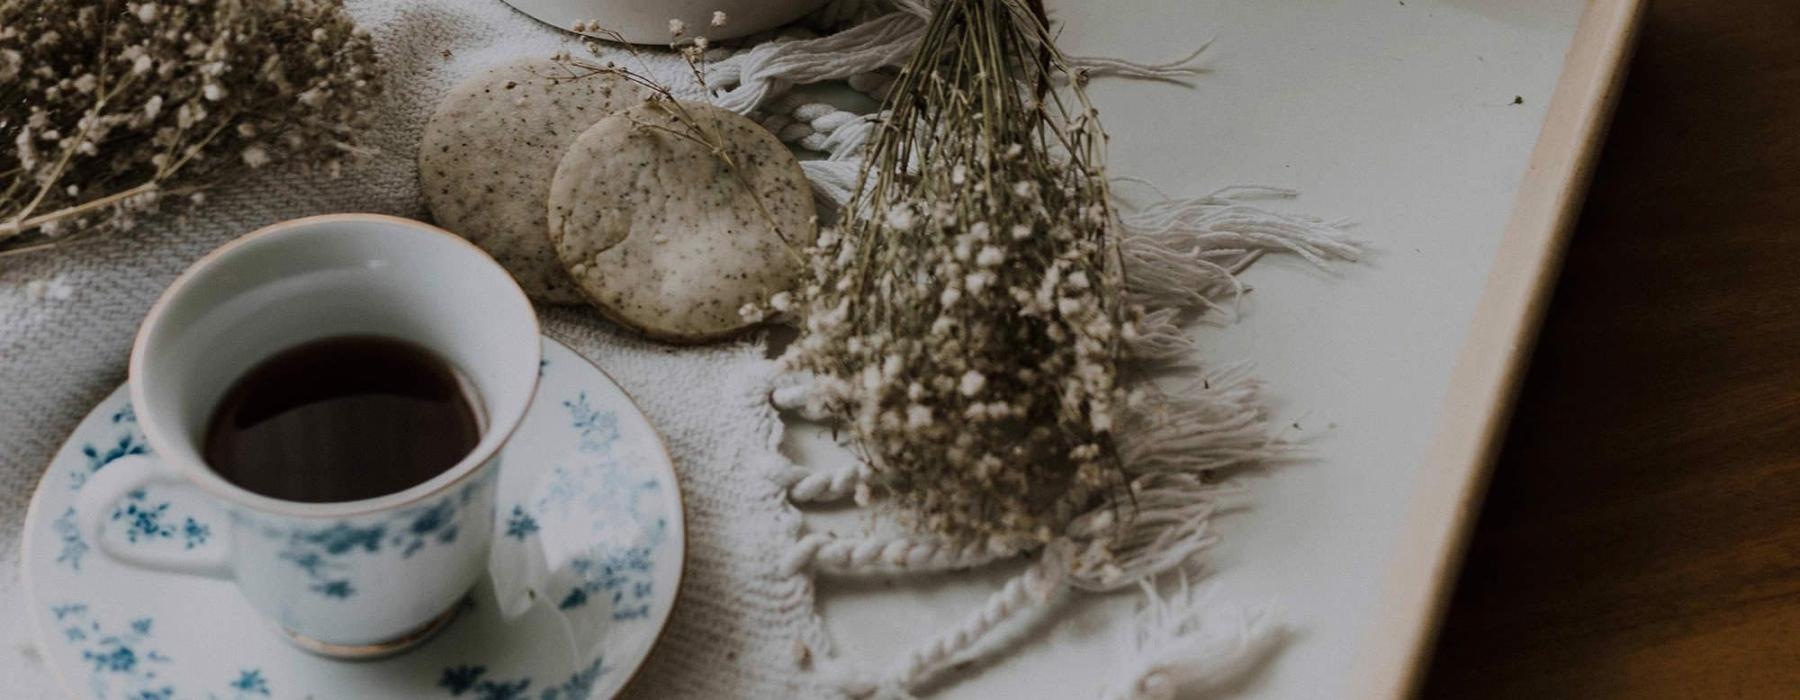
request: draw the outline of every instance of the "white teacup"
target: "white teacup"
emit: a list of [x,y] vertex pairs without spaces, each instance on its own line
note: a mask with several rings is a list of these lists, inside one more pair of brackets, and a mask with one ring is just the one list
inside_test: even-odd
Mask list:
[[[113,559],[152,569],[233,579],[247,600],[304,648],[334,657],[361,658],[396,652],[424,639],[449,621],[465,595],[485,572],[493,525],[500,450],[523,418],[536,388],[541,348],[536,313],[514,280],[486,254],[457,236],[415,221],[377,215],[344,213],[285,222],[246,235],[209,254],[181,275],[156,303],[137,336],[129,364],[130,396],[153,456],[121,458],[94,475],[81,492],[76,511],[85,536]],[[409,341],[452,363],[474,387],[471,402],[483,429],[475,448],[454,467],[402,491],[362,500],[322,503],[285,501],[238,488],[207,466],[201,450],[211,412],[234,381],[267,357],[309,341],[349,335],[374,335]],[[224,536],[198,549],[174,552],[110,546],[102,533],[122,498],[149,483],[178,483],[200,488],[227,517]]]

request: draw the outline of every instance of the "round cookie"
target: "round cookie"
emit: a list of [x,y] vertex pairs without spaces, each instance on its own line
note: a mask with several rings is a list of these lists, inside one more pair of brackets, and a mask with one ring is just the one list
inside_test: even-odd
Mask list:
[[[685,129],[672,114],[673,105],[651,101],[602,119],[578,138],[557,169],[549,199],[549,237],[575,285],[606,315],[649,336],[676,342],[698,342],[725,336],[752,325],[739,312],[748,303],[761,303],[796,284],[801,270],[800,251],[813,242],[815,209],[809,186],[796,158],[773,134],[740,115],[705,104],[682,102],[681,107],[725,146],[743,176],[741,182],[708,147],[682,135]],[[758,197],[769,216],[757,210]]]
[[488,69],[458,84],[439,105],[422,133],[419,154],[421,183],[426,203],[438,224],[482,247],[512,274],[531,298],[550,303],[581,303],[584,299],[571,285],[548,241],[545,203],[552,178],[568,146],[589,127],[608,114],[643,102],[649,93],[619,76],[604,73],[573,78],[580,69],[546,59],[525,59]]

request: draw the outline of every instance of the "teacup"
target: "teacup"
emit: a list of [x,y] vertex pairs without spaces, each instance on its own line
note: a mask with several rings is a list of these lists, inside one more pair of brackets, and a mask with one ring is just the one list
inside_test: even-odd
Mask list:
[[[129,364],[131,400],[153,455],[115,460],[84,486],[76,508],[84,536],[114,560],[152,569],[232,579],[248,602],[305,649],[337,658],[369,658],[407,649],[448,623],[467,593],[485,572],[492,533],[501,449],[526,413],[537,385],[541,347],[536,314],[515,281],[486,254],[457,236],[418,222],[379,215],[343,213],[276,224],[239,238],[204,257],[180,276],[153,307],[135,341]],[[316,340],[360,334],[402,340],[431,351],[454,366],[474,389],[469,397],[482,431],[473,449],[454,466],[410,488],[362,500],[320,503],[282,500],[238,487],[208,466],[202,451],[210,414],[235,379],[278,352]],[[127,495],[152,483],[196,486],[225,517],[208,545],[185,552],[109,546],[103,531]]]

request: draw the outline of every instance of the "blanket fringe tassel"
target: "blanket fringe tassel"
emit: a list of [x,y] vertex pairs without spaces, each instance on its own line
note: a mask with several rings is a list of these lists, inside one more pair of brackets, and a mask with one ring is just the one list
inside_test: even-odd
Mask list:
[[1181,693],[1202,693],[1233,683],[1262,662],[1284,640],[1285,630],[1268,610],[1214,606],[1208,595],[1189,587],[1186,577],[1181,577],[1174,593],[1164,598],[1150,583],[1143,583],[1144,601],[1134,621],[1135,633],[1132,653],[1121,675],[1102,697],[1108,700],[1171,700]]

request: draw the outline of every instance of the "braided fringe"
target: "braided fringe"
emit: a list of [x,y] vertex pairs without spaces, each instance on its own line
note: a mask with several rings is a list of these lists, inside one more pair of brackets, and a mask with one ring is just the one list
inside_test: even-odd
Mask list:
[[796,413],[806,420],[816,421],[826,421],[832,419],[823,401],[817,400],[810,380],[796,378],[795,382],[777,387],[771,394],[770,399],[774,406],[779,409]]
[[[825,103],[808,103],[791,94],[775,100],[768,107],[769,115],[762,119],[761,124],[783,141],[810,150],[825,153],[827,158],[801,161],[801,166],[813,188],[815,197],[821,211],[827,214],[835,212],[848,200],[859,176],[862,148],[874,131],[876,116],[856,114]],[[852,76],[852,84],[861,83],[867,90],[884,94],[892,80],[876,72]]]
[[783,573],[791,575],[810,569],[816,572],[840,574],[895,573],[919,573],[968,569],[1017,555],[1018,549],[996,544],[946,542],[926,537],[906,537],[852,539],[814,533],[805,536],[791,548],[783,563]]
[[[859,491],[865,494],[869,471],[866,465],[858,463],[833,469],[815,470],[795,465],[780,476],[789,498],[793,503],[823,503],[836,501],[859,495]],[[860,496],[859,502],[866,500],[866,496]]]
[[846,681],[842,688],[853,697],[867,697],[878,694],[889,697],[907,697],[911,689],[929,680],[960,657],[964,656],[998,628],[1027,612],[1047,607],[1065,587],[1065,579],[1069,570],[1069,545],[1066,541],[1046,547],[1038,562],[1007,583],[961,624],[928,642],[907,656],[875,682],[857,679]]

